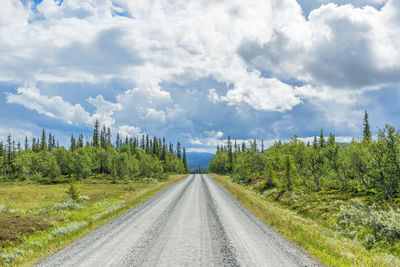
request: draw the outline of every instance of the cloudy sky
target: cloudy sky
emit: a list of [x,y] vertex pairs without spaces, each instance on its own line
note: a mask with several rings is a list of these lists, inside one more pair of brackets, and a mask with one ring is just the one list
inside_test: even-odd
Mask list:
[[17,139],[40,135],[42,127],[48,129],[66,145],[71,133],[89,135],[96,119],[124,135],[135,136],[143,133],[165,137],[174,141],[181,140],[190,151],[214,151],[217,144],[231,135],[234,139],[243,140],[255,137],[263,140],[286,139],[295,134],[305,138],[318,134],[322,127],[326,133],[333,132],[343,140],[361,135],[363,112],[367,108],[374,131],[386,123],[400,127],[398,116],[400,110],[400,1],[394,0],[148,0],[0,0],[0,137],[3,141],[9,132]]

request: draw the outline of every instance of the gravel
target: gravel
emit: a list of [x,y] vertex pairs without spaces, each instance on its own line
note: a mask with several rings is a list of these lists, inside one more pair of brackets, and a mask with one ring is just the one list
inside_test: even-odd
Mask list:
[[36,266],[317,266],[316,262],[293,244],[280,236],[272,229],[251,213],[230,196],[224,188],[219,185],[207,175],[189,175],[186,179],[169,187],[131,210],[107,223],[40,262]]

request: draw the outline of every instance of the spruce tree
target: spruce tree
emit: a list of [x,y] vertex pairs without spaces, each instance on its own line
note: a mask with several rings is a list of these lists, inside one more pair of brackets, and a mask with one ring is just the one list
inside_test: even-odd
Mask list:
[[231,138],[232,137],[228,136],[227,144],[228,148],[228,173],[232,173],[233,167],[233,154],[232,149]]
[[50,152],[53,148],[52,145],[52,141],[53,139],[50,131],[48,139],[48,149]]
[[108,146],[112,146],[111,141],[112,136],[111,131],[111,130],[108,126],[107,133],[107,144]]
[[292,173],[292,161],[291,156],[290,154],[286,154],[285,161],[285,178],[287,185],[287,189],[288,191],[292,191],[292,183],[291,179]]
[[319,140],[319,146],[322,148],[326,147],[325,146],[325,139],[323,134],[323,130],[321,129]]
[[150,136],[146,135],[146,146],[145,151],[146,149],[146,154],[149,154],[150,152],[150,142],[149,137]]
[[182,159],[181,150],[181,145],[179,141],[177,144],[177,157],[181,160]]
[[83,136],[84,135],[80,134],[78,140],[78,145],[76,145],[80,148],[83,148],[84,144],[83,146],[84,139],[83,141]]
[[36,139],[34,136],[32,139],[32,151],[37,152]]
[[11,165],[12,157],[12,141],[10,133],[7,138],[7,149],[6,147],[7,153],[7,162],[9,166]]
[[363,126],[364,124],[363,135],[363,143],[370,142],[372,137],[371,134],[369,122],[368,114],[366,110],[365,111],[364,119]]
[[261,145],[261,153],[264,153],[264,141],[262,138]]
[[99,126],[99,121],[96,119],[94,127],[92,143],[92,146],[97,147],[99,147],[99,130],[100,124]]
[[26,135],[24,145],[24,149],[27,150],[29,149],[29,144],[27,136]]
[[73,152],[76,148],[76,141],[72,133],[71,138],[70,151]]
[[189,172],[189,168],[187,163],[186,152],[185,148],[183,148],[183,161],[184,167],[186,172]]
[[106,128],[104,124],[100,134],[100,145],[102,148],[106,148],[106,142],[107,144],[106,136],[107,132],[106,134]]
[[72,175],[70,178],[69,185],[69,187],[67,191],[67,193],[70,197],[71,199],[75,201],[79,201],[79,191],[76,184],[75,179]]
[[40,146],[42,152],[43,151],[47,149],[46,138],[45,130],[43,128],[42,133],[41,142]]
[[116,140],[116,148],[119,148],[120,146],[119,147],[120,143],[120,136],[118,132],[117,131]]

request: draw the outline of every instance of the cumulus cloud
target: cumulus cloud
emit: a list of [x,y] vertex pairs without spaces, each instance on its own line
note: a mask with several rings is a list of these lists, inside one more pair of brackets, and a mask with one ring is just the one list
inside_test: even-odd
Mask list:
[[123,107],[118,103],[114,103],[104,100],[103,96],[102,95],[99,95],[95,98],[90,97],[87,100],[90,104],[96,108],[95,112],[92,117],[92,121],[97,119],[99,121],[103,124],[107,126],[111,126],[115,123],[115,119],[113,118],[114,112],[114,111],[119,110]]
[[[36,86],[22,86],[7,96],[8,103],[17,103],[44,115],[72,124],[90,124],[96,119],[120,129],[124,134],[133,135],[143,131],[175,136],[182,131],[193,145],[217,144],[223,136],[210,136],[205,132],[219,129],[228,134],[239,122],[245,130],[235,130],[247,135],[267,134],[278,136],[279,132],[299,129],[302,125],[295,125],[302,113],[311,115],[302,108],[323,113],[326,119],[340,129],[355,128],[355,119],[362,107],[351,108],[366,91],[400,83],[400,15],[400,5],[398,0],[331,0],[273,0],[245,2],[238,0],[205,1],[187,0],[172,1],[92,0],[88,1],[70,0],[59,1],[45,0],[39,3],[4,0],[0,13],[0,81],[21,84],[31,81],[41,84],[119,84],[115,81],[125,80],[128,86],[116,90],[112,99],[106,96],[103,89],[80,103],[64,100],[62,96],[44,96]],[[85,100],[96,108],[92,115],[84,109]],[[308,14],[303,13],[305,4],[316,8]],[[195,83],[205,80],[213,82],[204,86]],[[334,110],[336,115],[329,115]]]
[[91,121],[91,117],[89,113],[85,111],[83,107],[79,104],[73,105],[69,103],[64,101],[60,96],[50,97],[41,95],[39,89],[33,84],[28,84],[25,86],[17,89],[17,94],[8,94],[7,99],[8,103],[13,103],[22,105],[30,110],[34,110],[41,114],[45,115],[49,117],[59,119],[66,123],[70,124],[74,123],[79,124],[85,124]]

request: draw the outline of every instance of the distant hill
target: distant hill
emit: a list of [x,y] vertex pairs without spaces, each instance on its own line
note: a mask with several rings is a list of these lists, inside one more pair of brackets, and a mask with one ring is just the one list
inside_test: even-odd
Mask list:
[[186,153],[187,157],[188,165],[191,170],[194,170],[198,168],[199,166],[203,169],[207,169],[210,161],[214,154],[210,153],[192,152],[188,152]]

